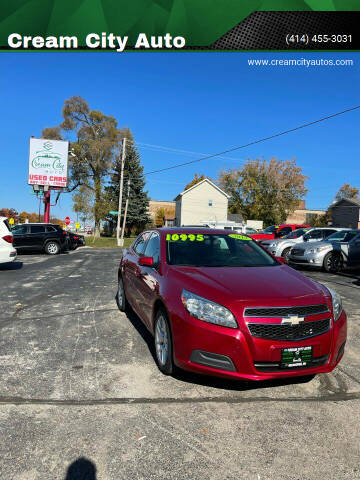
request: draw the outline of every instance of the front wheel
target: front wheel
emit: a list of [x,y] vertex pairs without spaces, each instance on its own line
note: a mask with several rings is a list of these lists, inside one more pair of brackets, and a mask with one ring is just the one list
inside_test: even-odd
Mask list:
[[341,255],[337,253],[331,252],[330,252],[326,254],[323,263],[324,270],[331,273],[336,273],[340,271],[342,269],[343,265],[343,260]]
[[284,259],[286,264],[290,263],[289,262],[290,253],[291,247],[287,247],[289,248],[285,248],[281,255]]
[[58,243],[53,241],[49,241],[45,246],[45,252],[50,255],[55,255],[59,253],[60,251],[60,247]]
[[162,308],[156,314],[154,327],[155,331],[154,339],[156,356],[157,364],[161,372],[166,375],[170,375],[174,373],[173,354],[172,340],[171,335],[168,318],[166,313]]

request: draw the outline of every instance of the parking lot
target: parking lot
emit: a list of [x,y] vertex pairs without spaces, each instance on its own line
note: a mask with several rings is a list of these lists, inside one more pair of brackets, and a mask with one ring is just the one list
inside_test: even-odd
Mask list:
[[[0,267],[0,372],[0,456],[0,477],[5,479],[28,480],[87,478],[91,480],[146,479],[309,479],[360,479],[359,455],[360,389],[360,280],[357,272],[333,275],[318,271],[303,271],[310,277],[335,289],[341,294],[348,317],[348,340],[344,359],[331,374],[287,380],[256,383],[236,382],[184,373],[171,377],[162,376],[155,363],[151,337],[134,314],[121,313],[116,304],[117,270],[121,252],[117,249],[86,248],[58,256],[20,255],[14,264]],[[91,472],[87,477],[74,476],[72,464],[81,457]]]

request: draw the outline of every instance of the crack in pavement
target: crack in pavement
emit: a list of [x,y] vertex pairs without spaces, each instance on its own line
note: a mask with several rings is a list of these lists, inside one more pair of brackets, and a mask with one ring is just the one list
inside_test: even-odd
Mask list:
[[325,395],[304,397],[292,397],[276,398],[264,396],[256,397],[212,397],[192,398],[160,397],[156,398],[140,397],[124,397],[87,400],[59,399],[44,399],[13,397],[4,397],[0,396],[0,405],[37,405],[60,406],[87,406],[133,404],[152,404],[203,403],[225,403],[234,404],[258,402],[279,402],[283,403],[288,402],[337,402],[342,401],[360,400],[360,391],[358,392],[349,393],[339,392]]

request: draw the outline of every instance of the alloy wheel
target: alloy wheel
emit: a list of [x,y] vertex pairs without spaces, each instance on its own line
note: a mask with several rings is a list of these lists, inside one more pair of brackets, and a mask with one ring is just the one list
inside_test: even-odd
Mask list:
[[159,316],[156,324],[155,335],[155,343],[157,359],[161,365],[165,365],[167,361],[168,355],[168,333],[167,329],[166,322],[162,315]]

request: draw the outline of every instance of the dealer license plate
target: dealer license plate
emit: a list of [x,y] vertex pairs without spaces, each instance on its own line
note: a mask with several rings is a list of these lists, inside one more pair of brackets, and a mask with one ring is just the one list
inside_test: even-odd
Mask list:
[[305,367],[311,364],[313,356],[313,346],[307,346],[305,347],[297,347],[283,348],[281,352],[281,368],[288,368]]

